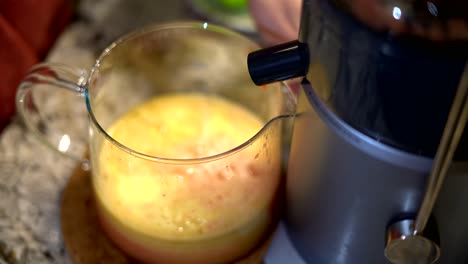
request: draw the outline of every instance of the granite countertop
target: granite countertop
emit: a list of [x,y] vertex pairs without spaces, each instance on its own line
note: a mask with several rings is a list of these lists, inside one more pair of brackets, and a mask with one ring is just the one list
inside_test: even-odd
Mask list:
[[[39,142],[32,134],[27,131],[19,119],[15,118],[8,127],[3,130],[0,139],[0,215],[0,263],[70,263],[60,231],[60,206],[61,192],[77,163],[52,151]],[[77,19],[64,31],[47,57],[46,61],[63,63],[88,69],[92,66],[96,57],[102,49],[119,36],[133,29],[147,24],[179,19],[194,19],[184,6],[181,0],[164,1],[160,0],[151,1],[141,0],[81,0],[77,8]],[[70,122],[70,116],[64,113],[69,109],[75,108],[82,112],[71,118],[78,127],[86,126],[87,121],[82,99],[75,97],[66,99],[62,94],[54,93],[53,89],[46,94],[44,108],[51,107],[56,114],[52,122]]]

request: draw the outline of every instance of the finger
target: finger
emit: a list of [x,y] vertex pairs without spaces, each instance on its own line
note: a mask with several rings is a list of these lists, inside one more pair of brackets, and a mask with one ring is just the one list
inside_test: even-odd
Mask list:
[[272,31],[268,28],[264,28],[260,26],[257,28],[265,42],[265,46],[270,46],[275,45],[289,41],[297,38],[297,36],[294,32],[286,33],[285,32],[279,33],[276,31]]
[[[274,34],[272,35],[282,36],[289,40],[297,38],[297,30],[292,25],[288,17],[288,15],[285,11],[283,7],[283,1],[269,2],[272,0],[256,0],[249,2],[249,6],[256,25],[260,32],[260,34],[264,32],[269,35]],[[286,2],[289,0],[285,0]]]
[[302,0],[289,0],[285,2],[283,1],[284,5],[285,13],[288,19],[289,24],[292,29],[296,34],[296,39],[299,32],[301,16]]

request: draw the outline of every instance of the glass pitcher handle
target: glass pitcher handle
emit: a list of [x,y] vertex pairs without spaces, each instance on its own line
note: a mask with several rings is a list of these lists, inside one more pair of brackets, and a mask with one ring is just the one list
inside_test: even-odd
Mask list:
[[[87,145],[87,124],[86,120],[78,118],[86,115],[84,98],[86,88],[87,72],[83,70],[60,64],[46,63],[42,63],[33,67],[19,85],[16,96],[16,107],[28,130],[31,131],[36,138],[51,149],[67,157],[82,163],[83,169],[89,169],[89,162],[84,157]],[[62,93],[74,93],[81,98],[81,103],[76,105],[69,101],[70,97],[65,94],[61,96],[48,96],[47,92]],[[53,91],[49,88],[61,88]]]

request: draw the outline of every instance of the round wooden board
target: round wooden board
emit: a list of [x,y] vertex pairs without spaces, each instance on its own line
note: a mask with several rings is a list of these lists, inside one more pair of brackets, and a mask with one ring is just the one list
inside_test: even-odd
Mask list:
[[[78,167],[71,176],[64,190],[61,203],[61,229],[64,241],[70,258],[74,264],[96,264],[107,263],[120,264],[139,263],[128,257],[117,248],[113,244],[103,233],[97,220],[97,214],[95,210],[95,205],[92,192],[90,173],[85,171]],[[267,249],[271,239],[269,239],[248,256],[244,259],[237,262],[234,264],[258,264],[263,263],[263,257]]]

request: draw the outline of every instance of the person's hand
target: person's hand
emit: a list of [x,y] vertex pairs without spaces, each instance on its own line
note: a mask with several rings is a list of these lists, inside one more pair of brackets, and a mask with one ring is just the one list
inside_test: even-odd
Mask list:
[[272,45],[293,40],[298,38],[299,26],[300,21],[302,0],[249,0],[249,6],[250,10],[260,35],[264,38],[268,45]]

